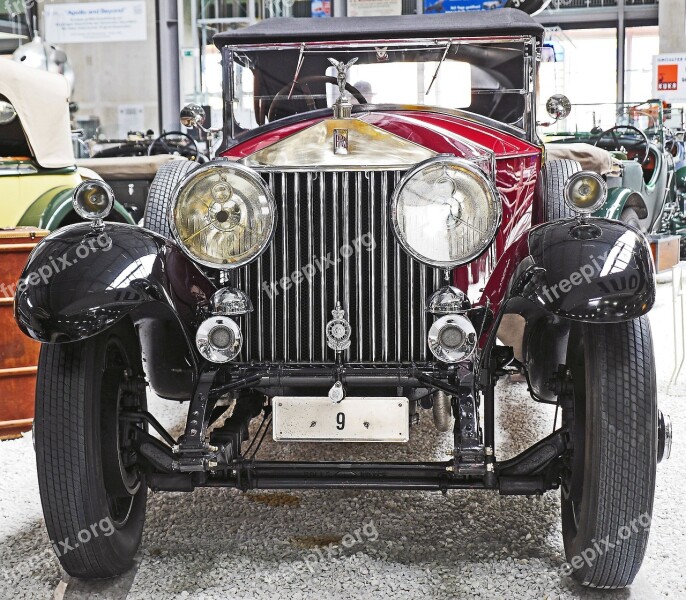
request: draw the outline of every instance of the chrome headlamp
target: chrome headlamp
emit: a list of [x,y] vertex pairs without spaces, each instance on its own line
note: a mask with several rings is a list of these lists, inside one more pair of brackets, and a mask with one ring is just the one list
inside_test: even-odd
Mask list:
[[421,163],[404,176],[393,195],[391,206],[391,221],[396,237],[407,253],[422,263],[441,268],[450,268],[465,264],[479,256],[491,244],[501,220],[502,208],[498,193],[492,183],[480,169],[469,162],[459,158],[440,156]]
[[8,102],[0,100],[0,125],[5,125],[10,123],[16,118],[17,114],[13,106]]
[[78,185],[74,190],[72,198],[72,204],[75,211],[79,216],[85,219],[95,221],[99,221],[107,217],[111,211],[114,203],[114,193],[112,189],[108,184],[100,180],[94,179],[85,181]]
[[604,179],[596,173],[591,171],[580,171],[569,176],[564,187],[564,199],[568,206],[577,213],[586,214],[590,214],[596,211],[605,203],[608,193],[607,185]]
[[195,261],[206,266],[216,268],[230,268],[242,266],[257,258],[265,249],[271,240],[276,222],[276,207],[272,194],[260,176],[251,169],[239,164],[223,161],[210,163],[196,169],[183,179],[175,191],[169,217],[171,230],[184,251]]

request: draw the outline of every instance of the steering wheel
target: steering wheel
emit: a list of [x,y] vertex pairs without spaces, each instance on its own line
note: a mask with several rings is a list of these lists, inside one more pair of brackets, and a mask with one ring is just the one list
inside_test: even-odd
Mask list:
[[[623,146],[628,150],[633,150],[641,147],[645,148],[644,154],[640,164],[645,164],[648,159],[650,143],[648,137],[643,131],[632,125],[617,125],[602,132],[596,139],[594,143],[595,147],[604,138],[609,135],[612,139],[616,150],[620,150]],[[621,143],[616,131],[627,131],[636,132],[642,139],[632,144],[627,145]]]
[[192,160],[197,160],[199,155],[199,151],[195,140],[188,134],[178,131],[173,131],[164,133],[153,140],[148,147],[147,152],[148,156],[163,154],[178,154]]
[[[326,108],[326,104],[317,106],[317,100],[310,90],[308,83],[329,83],[337,87],[338,83],[336,76],[314,75],[302,79],[293,83],[289,83],[280,89],[274,97],[269,107],[267,114],[267,118],[269,122],[273,121],[279,105],[287,101],[293,101],[288,97],[291,92],[291,88],[300,90],[303,94],[308,110],[314,110],[318,108]],[[360,91],[350,83],[346,83],[346,90],[351,93],[360,104],[366,104],[369,102]]]

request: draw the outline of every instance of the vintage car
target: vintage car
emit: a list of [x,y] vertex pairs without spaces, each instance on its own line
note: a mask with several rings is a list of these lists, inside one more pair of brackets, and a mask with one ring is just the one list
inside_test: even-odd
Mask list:
[[[669,454],[672,429],[657,407],[653,345],[647,315],[655,301],[654,266],[644,234],[622,222],[590,216],[606,198],[605,181],[569,159],[542,161],[543,148],[536,135],[536,76],[544,29],[520,11],[503,9],[494,12],[378,18],[276,19],[215,36],[224,69],[225,118],[220,156],[203,165],[173,163],[160,169],[146,208],[145,229],[103,222],[113,198],[104,184],[91,183],[76,191],[73,203],[94,222],[56,231],[38,245],[26,267],[15,300],[16,319],[27,335],[41,341],[35,436],[40,494],[51,540],[75,540],[94,523],[110,518],[117,530],[59,555],[69,575],[94,578],[117,575],[128,569],[141,542],[148,489],[188,492],[200,487],[266,488],[338,488],[439,491],[482,490],[486,493],[533,495],[560,488],[564,548],[575,577],[588,587],[615,588],[631,584],[641,564],[647,543],[658,461]],[[265,461],[255,457],[270,425],[276,442],[407,443],[421,411],[431,411],[438,430],[454,432],[454,452],[447,460],[419,462],[323,462]],[[561,417],[552,433],[515,457],[500,461],[495,438],[496,382],[521,368],[527,375],[532,400],[558,406]],[[174,438],[146,408],[147,389],[166,400],[189,402],[184,434]],[[630,537],[589,561],[576,560],[585,549],[634,525]],[[191,105],[182,111],[183,123],[203,127],[202,110]],[[57,255],[78,263],[55,271],[50,261]]]
[[665,140],[665,147],[674,159],[674,186],[673,193],[668,196],[663,217],[662,231],[681,236],[681,250],[680,255],[682,260],[686,260],[686,143],[684,139],[684,120],[683,109],[669,108],[667,122],[669,126],[666,131]]
[[[63,76],[34,69],[9,60],[0,60],[0,227],[34,226],[50,230],[83,220],[75,211],[72,204],[73,189],[86,179],[99,177],[94,171],[76,168],[71,136],[69,105],[69,85]],[[132,217],[118,201],[108,220],[130,223],[134,222]]]
[[596,162],[607,163],[610,159],[599,159],[594,148],[607,151],[614,159],[614,165],[603,172],[609,189],[606,203],[595,212],[594,216],[618,219],[635,227],[646,233],[662,231],[665,207],[675,194],[674,163],[672,154],[666,146],[666,130],[664,124],[663,109],[661,101],[649,101],[641,104],[600,105],[582,105],[571,107],[593,112],[593,123],[601,115],[611,109],[616,124],[607,129],[597,126],[590,131],[560,132],[554,134],[554,140],[547,145],[549,157],[565,151],[557,146],[562,144],[594,157]]
[[72,197],[75,187],[86,180],[101,178],[119,193],[108,220],[133,224],[142,219],[148,192],[160,166],[171,161],[193,159],[199,155],[197,146],[191,136],[174,132],[151,138],[145,144],[145,152],[122,156],[116,153],[85,158],[75,158],[75,149],[83,146],[72,134],[70,123],[69,84],[63,76],[31,68],[9,60],[0,60],[0,200],[0,227],[33,226],[50,230],[84,220],[73,209]]

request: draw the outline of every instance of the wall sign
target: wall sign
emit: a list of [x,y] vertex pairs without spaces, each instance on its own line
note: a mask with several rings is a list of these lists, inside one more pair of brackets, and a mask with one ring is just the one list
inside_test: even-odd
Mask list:
[[666,54],[658,55],[653,57],[653,93],[655,97],[670,102],[681,102],[686,101],[686,54],[682,53],[676,54]]
[[125,139],[129,132],[141,132],[145,130],[145,113],[143,104],[122,104],[118,106],[118,136]]
[[144,0],[125,0],[84,3],[46,4],[44,8],[45,28],[45,37],[48,42],[57,44],[70,43],[117,42],[128,41],[142,41],[147,39],[146,5]]
[[402,14],[402,0],[347,0],[347,16],[351,17],[372,16],[393,16]]
[[311,16],[314,18],[324,18],[331,17],[331,4],[330,0],[311,0]]
[[539,14],[550,4],[551,0],[424,0],[424,13],[431,13],[460,12],[486,10],[492,10],[506,7],[509,8],[516,8],[531,15]]

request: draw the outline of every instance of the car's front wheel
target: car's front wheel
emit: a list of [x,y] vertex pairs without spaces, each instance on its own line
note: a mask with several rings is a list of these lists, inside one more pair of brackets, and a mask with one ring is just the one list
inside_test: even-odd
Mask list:
[[562,528],[565,551],[570,571],[582,585],[600,588],[620,588],[631,584],[641,565],[647,544],[653,505],[657,457],[657,415],[655,369],[652,340],[647,316],[626,322],[609,324],[584,324],[571,331],[567,362],[572,374],[574,397],[564,411],[564,417],[571,428],[573,449],[568,473],[562,487]]
[[123,323],[85,341],[63,344],[43,344],[40,354],[36,395],[35,442],[40,493],[46,525],[52,544],[65,571],[71,576],[83,578],[103,578],[122,574],[130,567],[140,544],[144,522],[147,493],[145,480],[135,463],[135,455],[125,422],[120,419],[123,411],[136,411],[145,407],[145,394],[140,392],[141,363],[137,340],[130,322]]

